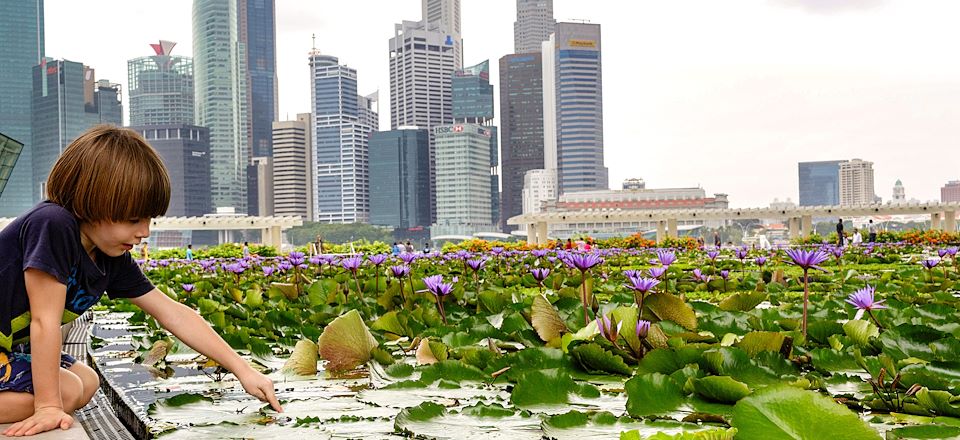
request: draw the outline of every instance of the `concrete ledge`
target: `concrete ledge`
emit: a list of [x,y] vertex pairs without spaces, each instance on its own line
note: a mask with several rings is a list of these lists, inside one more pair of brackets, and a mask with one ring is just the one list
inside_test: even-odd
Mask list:
[[[40,440],[89,440],[90,438],[81,426],[81,425],[76,419],[71,428],[67,430],[62,430],[58,429],[28,437],[8,437],[1,434],[0,438],[26,438]],[[12,424],[0,424],[0,433],[1,433]]]

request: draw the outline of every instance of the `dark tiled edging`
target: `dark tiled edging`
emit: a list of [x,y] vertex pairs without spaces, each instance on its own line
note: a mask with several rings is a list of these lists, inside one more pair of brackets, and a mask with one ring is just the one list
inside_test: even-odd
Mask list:
[[[104,379],[101,374],[101,387],[90,402],[83,408],[77,411],[77,419],[90,438],[95,440],[99,439],[108,440],[131,440],[135,439],[117,417],[117,407],[105,393],[115,393],[109,386],[104,385]],[[89,354],[90,335],[89,331],[92,319],[91,313],[86,313],[72,323],[64,339],[63,350],[78,359],[83,360],[100,374],[95,362]]]

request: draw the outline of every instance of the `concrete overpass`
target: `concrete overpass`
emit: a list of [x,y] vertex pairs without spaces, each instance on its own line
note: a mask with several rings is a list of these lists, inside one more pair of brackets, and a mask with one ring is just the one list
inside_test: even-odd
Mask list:
[[[301,226],[303,222],[300,216],[263,217],[255,216],[225,216],[211,215],[196,217],[161,217],[153,219],[151,223],[151,230],[155,231],[166,230],[254,230],[258,229],[262,231],[262,240],[264,245],[275,246],[279,251],[281,244],[281,232],[294,226]],[[0,218],[0,231],[14,220],[14,218]]]
[[930,214],[931,229],[956,231],[956,214],[960,209],[960,202],[940,203],[877,204],[838,206],[805,206],[788,209],[758,208],[632,210],[617,208],[533,213],[512,217],[506,222],[511,225],[527,225],[527,241],[532,244],[543,244],[547,242],[548,226],[552,224],[630,222],[656,222],[658,243],[667,237],[677,238],[677,221],[682,220],[723,220],[780,218],[785,220],[788,225],[790,238],[810,235],[813,231],[813,217],[855,217],[885,215],[913,215]]

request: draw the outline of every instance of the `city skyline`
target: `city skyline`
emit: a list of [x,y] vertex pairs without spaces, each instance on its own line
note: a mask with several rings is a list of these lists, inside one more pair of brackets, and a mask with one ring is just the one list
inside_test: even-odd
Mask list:
[[[949,2],[930,2],[921,8],[904,1],[833,2],[790,0],[743,2],[719,5],[708,2],[633,4],[626,8],[558,0],[553,3],[556,20],[586,19],[602,26],[604,45],[604,153],[613,189],[629,176],[643,178],[651,188],[701,186],[709,192],[730,193],[732,206],[765,206],[775,198],[797,200],[796,162],[857,158],[874,162],[878,192],[885,201],[895,180],[903,180],[907,198],[938,199],[940,186],[958,177],[955,167],[960,155],[950,142],[959,135],[951,123],[959,115],[952,103],[960,92],[960,62],[941,56],[960,35],[947,21],[960,7]],[[285,120],[309,109],[309,68],[304,60],[315,33],[319,50],[358,70],[360,91],[381,90],[380,120],[390,120],[387,45],[395,23],[420,17],[420,1],[358,2],[317,6],[285,0],[277,3],[277,49],[280,119]],[[100,8],[85,8],[60,0],[46,0],[46,56],[83,62],[97,70],[97,77],[126,84],[126,60],[145,55],[149,43],[162,39],[178,42],[176,54],[191,56],[190,0],[175,1],[158,8],[151,2],[103,2]],[[471,0],[461,2],[465,65],[513,53],[514,1],[491,5]],[[69,33],[71,22],[92,20],[98,9],[111,8],[131,17],[105,29],[89,29],[81,39]],[[491,83],[500,88],[497,69],[491,69]],[[136,20],[148,13],[153,20]]]

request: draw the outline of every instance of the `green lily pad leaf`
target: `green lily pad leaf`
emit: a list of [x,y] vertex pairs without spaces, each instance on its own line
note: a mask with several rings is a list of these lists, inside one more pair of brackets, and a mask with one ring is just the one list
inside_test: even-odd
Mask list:
[[400,336],[404,336],[408,335],[408,332],[399,320],[396,311],[391,311],[386,313],[372,323],[370,329],[378,331],[382,331],[394,334]]
[[445,361],[448,357],[448,349],[442,342],[431,341],[427,339],[422,339],[418,347],[416,353],[417,365],[429,365],[434,364],[440,361]]
[[960,417],[960,397],[954,396],[947,391],[935,390],[930,390],[925,387],[920,389],[916,394],[918,404],[925,409],[938,415],[954,417]]
[[747,438],[812,440],[817,439],[872,440],[881,439],[880,435],[850,410],[829,398],[818,393],[781,385],[768,387],[742,399],[734,406],[732,426],[738,429],[738,437]]
[[411,376],[414,370],[413,365],[398,362],[390,365],[387,367],[385,369],[386,374],[394,378],[403,378]]
[[873,323],[863,320],[851,320],[843,325],[843,328],[848,337],[849,337],[858,345],[862,347],[867,346],[869,343],[870,338],[875,338],[879,336],[879,331]]
[[749,311],[753,309],[767,298],[767,294],[763,292],[750,291],[752,292],[740,292],[723,299],[719,304],[719,309],[726,311]]
[[446,413],[446,408],[439,404],[429,401],[425,401],[419,405],[407,408],[401,411],[397,416],[395,421],[395,425],[400,426],[409,422],[427,421],[443,415]]
[[956,438],[960,437],[960,427],[956,426],[940,425],[934,425],[909,426],[893,429],[887,433],[887,440],[902,439],[935,439]]
[[213,399],[204,395],[195,393],[184,393],[169,398],[163,399],[152,404],[150,406],[148,410],[148,414],[154,414],[161,407],[178,407],[203,401],[212,403]]
[[348,371],[369,361],[371,357],[371,350],[379,345],[363,321],[359,313],[355,309],[350,311],[333,320],[324,330],[318,340],[319,353],[321,358],[327,360],[326,369],[335,372]]
[[624,388],[627,395],[626,410],[632,417],[644,417],[662,415],[672,412],[678,408],[684,401],[684,395],[680,386],[670,377],[660,373],[649,373],[635,376],[625,383]]
[[291,301],[296,300],[299,295],[296,284],[286,283],[281,283],[273,282],[268,292],[268,296],[272,298],[280,297],[282,296]]
[[555,369],[541,371],[537,370],[527,372],[520,376],[511,393],[510,400],[516,406],[521,407],[548,404],[566,404],[569,400],[569,394],[578,388],[576,384],[568,374]]
[[761,352],[768,351],[779,352],[782,346],[786,336],[782,333],[776,332],[758,332],[747,333],[737,345],[740,348],[746,352],[751,357],[755,356]]
[[928,344],[937,360],[948,362],[953,361],[960,358],[960,341],[956,338],[946,338]]
[[586,344],[581,344],[570,350],[570,354],[579,365],[586,371],[592,373],[609,373],[630,376],[633,372],[631,368],[627,366],[621,357],[607,350],[595,343],[588,343]]
[[825,345],[830,344],[830,337],[839,334],[843,334],[844,330],[842,325],[834,321],[820,320],[815,320],[808,324],[808,337],[812,340]]
[[474,366],[468,365],[456,360],[444,360],[425,367],[421,371],[421,381],[428,384],[440,379],[456,382],[465,381],[483,381],[489,379],[490,376]]
[[702,358],[702,350],[688,347],[674,349],[670,348],[661,348],[650,351],[641,360],[638,365],[637,374],[657,372],[665,374],[670,374],[685,367],[687,364],[696,363]]
[[752,392],[747,385],[728,376],[708,376],[697,379],[692,379],[693,387],[696,393],[705,398],[712,401],[726,403],[734,403],[747,396]]
[[659,320],[666,321],[672,321],[680,325],[689,330],[696,330],[697,326],[696,315],[691,306],[678,297],[669,293],[663,292],[656,292],[645,299],[644,304]]
[[312,376],[317,374],[318,349],[317,344],[309,340],[301,339],[295,346],[293,352],[281,369],[281,372],[304,376]]
[[508,408],[498,404],[493,404],[477,403],[477,404],[464,408],[459,412],[462,414],[477,417],[505,417],[514,415],[516,412],[514,409]]
[[543,295],[536,295],[533,299],[531,314],[531,322],[533,327],[542,341],[547,342],[560,337],[563,333],[567,332],[567,328],[556,309],[553,306]]

